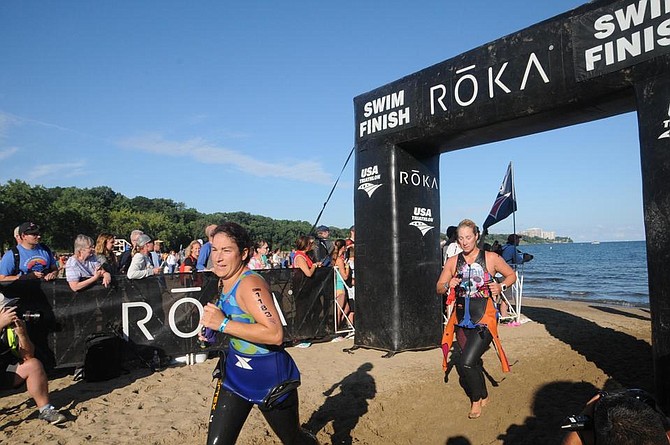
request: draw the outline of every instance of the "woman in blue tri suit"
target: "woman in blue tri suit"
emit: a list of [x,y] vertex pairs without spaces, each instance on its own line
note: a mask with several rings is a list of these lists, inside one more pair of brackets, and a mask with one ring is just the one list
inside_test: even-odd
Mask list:
[[284,444],[318,443],[313,435],[300,428],[297,387],[300,383],[300,374],[290,355],[281,347],[283,340],[283,329],[268,285],[262,277],[247,267],[254,245],[245,229],[234,223],[225,223],[216,227],[211,236],[212,271],[220,278],[220,294],[216,304],[208,303],[200,323],[210,330],[226,334],[230,337],[230,345],[214,395],[209,423],[207,444],[215,445],[234,444],[253,405],[257,404],[271,428]]

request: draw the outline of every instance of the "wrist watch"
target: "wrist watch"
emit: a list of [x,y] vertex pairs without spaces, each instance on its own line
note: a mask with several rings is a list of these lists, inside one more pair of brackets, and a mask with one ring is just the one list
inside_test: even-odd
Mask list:
[[507,286],[506,284],[502,283],[501,284],[501,291],[504,292],[506,291],[508,287]]

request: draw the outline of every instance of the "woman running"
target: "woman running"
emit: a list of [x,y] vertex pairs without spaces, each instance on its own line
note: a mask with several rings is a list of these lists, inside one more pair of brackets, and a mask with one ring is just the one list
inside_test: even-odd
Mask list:
[[298,400],[297,387],[300,383],[300,374],[292,358],[281,346],[283,342],[283,329],[268,286],[263,277],[247,268],[253,245],[246,230],[234,223],[226,223],[216,227],[211,236],[212,271],[220,278],[220,295],[216,304],[208,303],[200,324],[211,330],[230,335],[230,345],[221,369],[223,378],[218,381],[214,396],[210,418],[207,443],[211,445],[234,444],[253,405],[257,404],[271,428],[284,444],[317,443],[315,438],[300,427],[298,412]]
[[[516,275],[510,266],[497,254],[481,250],[477,247],[480,238],[479,229],[473,221],[466,219],[457,226],[457,239],[463,251],[447,260],[437,283],[437,292],[441,294],[455,294],[456,303],[444,331],[442,346],[444,355],[443,368],[447,372],[447,357],[455,334],[457,343],[461,353],[457,368],[471,402],[471,406],[468,417],[472,419],[480,417],[482,409],[488,402],[488,394],[484,378],[482,356],[493,339],[504,371],[509,372],[509,366],[497,334],[497,310],[492,296],[500,294],[516,281]],[[500,284],[492,278],[499,272],[504,278]]]

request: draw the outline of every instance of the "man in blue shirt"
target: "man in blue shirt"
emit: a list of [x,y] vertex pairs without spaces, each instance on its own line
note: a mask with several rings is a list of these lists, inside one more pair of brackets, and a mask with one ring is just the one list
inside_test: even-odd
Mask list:
[[210,259],[211,247],[211,234],[217,226],[214,224],[208,225],[205,229],[205,234],[209,240],[201,247],[196,266],[196,270],[199,271],[207,270],[211,269],[212,264]]
[[520,265],[533,259],[533,255],[532,255],[519,251],[517,247],[522,235],[512,234],[508,236],[507,243],[503,246],[502,251],[502,258],[510,265],[514,267],[517,265]]
[[[40,242],[41,238],[40,227],[31,222],[25,222],[19,226],[19,244],[5,253],[0,261],[0,281],[6,282],[10,282],[22,279],[44,279],[49,282],[57,277],[58,269],[57,262],[49,248]],[[17,267],[15,255],[18,251],[18,267]]]

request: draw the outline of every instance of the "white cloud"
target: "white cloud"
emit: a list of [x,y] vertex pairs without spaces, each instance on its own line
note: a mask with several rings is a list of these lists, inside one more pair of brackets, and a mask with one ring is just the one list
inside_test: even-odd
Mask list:
[[[9,147],[4,149],[0,149],[0,160],[2,160],[8,158],[12,156],[20,150],[16,147]],[[1,128],[0,131],[1,133]]]
[[20,119],[10,114],[4,112],[0,112],[0,138],[6,137],[7,132],[10,127],[20,124]]
[[85,175],[85,171],[84,168],[86,164],[84,161],[73,163],[49,164],[38,165],[33,168],[28,175],[31,180],[35,180],[41,178],[54,178],[52,177],[66,178]]
[[183,157],[189,157],[200,163],[226,165],[230,166],[250,175],[262,177],[272,177],[318,184],[332,184],[333,180],[330,174],[324,171],[320,163],[312,161],[304,161],[293,163],[277,163],[256,159],[248,155],[226,148],[213,145],[201,138],[196,138],[184,141],[168,141],[157,135],[147,135],[138,137],[129,138],[121,142],[122,146],[164,156]]

